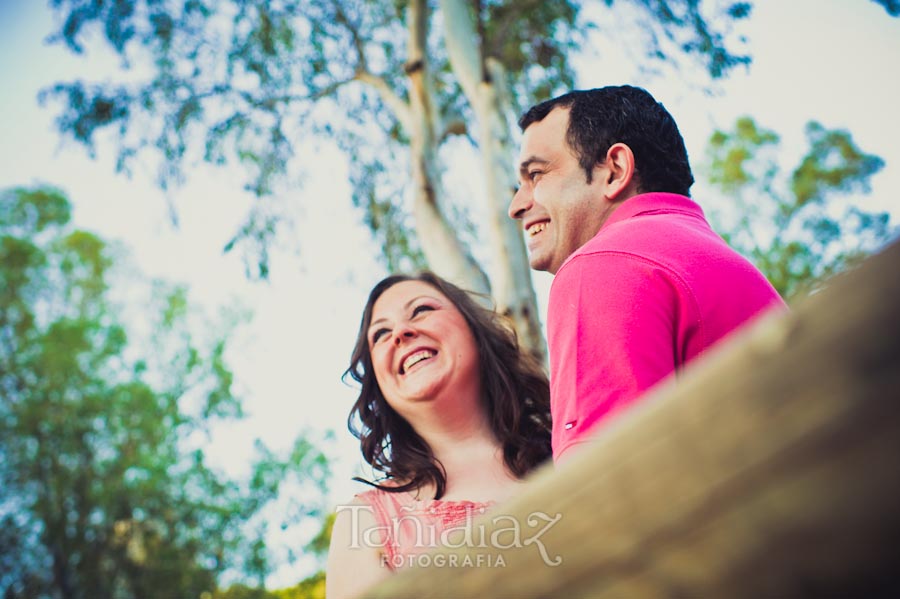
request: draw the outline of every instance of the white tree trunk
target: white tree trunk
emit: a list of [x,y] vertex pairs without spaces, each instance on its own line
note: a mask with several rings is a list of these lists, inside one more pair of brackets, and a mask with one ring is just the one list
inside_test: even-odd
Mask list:
[[419,240],[429,267],[436,273],[469,290],[487,294],[491,290],[488,278],[469,253],[440,209],[438,201],[443,196],[440,183],[441,177],[437,162],[438,134],[440,121],[431,85],[426,49],[428,23],[427,0],[412,0],[409,5],[408,19],[409,27],[409,57],[406,70],[410,80],[410,103],[411,115],[410,124],[412,174],[414,189],[414,216]]
[[508,116],[512,111],[512,102],[505,87],[506,72],[499,62],[490,58],[482,60],[478,44],[472,41],[478,39],[470,11],[470,3],[463,0],[440,0],[445,28],[445,39],[452,67],[475,113],[479,127],[479,142],[485,178],[489,218],[488,227],[494,266],[491,279],[498,310],[510,318],[523,345],[542,360],[546,360],[546,352],[523,234],[519,223],[508,217],[507,209],[516,185],[514,170],[515,150],[510,132],[511,126]]

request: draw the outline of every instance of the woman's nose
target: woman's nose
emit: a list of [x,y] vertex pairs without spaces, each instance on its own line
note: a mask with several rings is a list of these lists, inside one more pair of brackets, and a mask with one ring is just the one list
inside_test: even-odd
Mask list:
[[408,324],[404,324],[397,327],[394,332],[394,341],[397,346],[405,339],[414,338],[417,334],[414,328],[413,328]]

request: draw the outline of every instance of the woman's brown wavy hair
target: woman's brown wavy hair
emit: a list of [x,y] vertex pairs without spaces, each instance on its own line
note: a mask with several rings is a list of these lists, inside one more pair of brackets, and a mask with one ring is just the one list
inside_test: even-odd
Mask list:
[[388,492],[403,492],[418,489],[430,483],[436,488],[435,499],[441,499],[446,489],[446,473],[426,442],[385,400],[374,376],[367,335],[375,302],[390,287],[403,281],[421,281],[435,288],[448,298],[463,315],[474,337],[479,357],[482,400],[492,431],[502,445],[504,461],[510,472],[520,479],[551,456],[550,434],[549,385],[541,365],[519,346],[515,334],[494,311],[482,307],[465,291],[430,272],[424,272],[417,275],[391,275],[375,285],[367,300],[349,367],[345,373],[361,384],[360,395],[352,407],[348,420],[349,430],[360,440],[363,457],[376,471],[382,472],[392,484],[384,485],[357,479]]

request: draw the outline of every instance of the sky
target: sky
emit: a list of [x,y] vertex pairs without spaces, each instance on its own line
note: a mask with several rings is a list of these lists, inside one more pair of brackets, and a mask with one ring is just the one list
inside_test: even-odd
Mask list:
[[[236,301],[253,312],[253,320],[239,329],[228,355],[249,418],[220,429],[209,450],[223,470],[243,473],[256,436],[284,451],[300,431],[335,431],[335,440],[326,446],[335,460],[332,500],[339,503],[357,491],[350,481],[360,463],[356,441],[346,431],[346,415],[356,395],[342,380],[368,289],[386,273],[376,259],[377,250],[351,206],[346,161],[327,143],[305,147],[298,162],[307,166],[302,183],[280,197],[296,214],[291,237],[298,245],[275,253],[269,283],[248,282],[240,256],[220,251],[236,229],[252,200],[243,190],[239,170],[191,166],[188,183],[172,196],[179,215],[179,227],[172,226],[165,198],[154,185],[151,169],[139,163],[131,178],[114,172],[112,146],[100,144],[94,159],[73,142],[63,142],[53,128],[54,106],[38,106],[37,91],[59,80],[112,78],[117,62],[110,54],[94,51],[80,58],[44,41],[55,25],[52,14],[43,3],[27,0],[0,0],[0,187],[49,183],[64,189],[73,203],[75,224],[128,247],[133,263],[144,273],[189,285],[191,300],[213,312]],[[738,69],[710,93],[696,87],[697,77],[683,71],[654,76],[637,71],[628,57],[637,50],[620,41],[614,44],[592,41],[576,59],[580,88],[630,82],[647,87],[669,110],[679,124],[695,168],[713,129],[730,127],[738,116],[748,115],[782,135],[784,165],[793,166],[803,148],[803,127],[808,120],[851,131],[858,146],[885,159],[886,167],[873,178],[873,193],[858,200],[862,207],[892,211],[894,223],[900,222],[900,119],[897,108],[900,84],[896,71],[900,52],[900,22],[868,0],[766,0],[755,3],[752,16],[738,30],[747,37],[752,66]],[[270,583],[293,584],[308,563],[280,568]],[[551,277],[538,273],[535,282],[543,312]],[[703,205],[703,185],[697,184],[693,196]]]

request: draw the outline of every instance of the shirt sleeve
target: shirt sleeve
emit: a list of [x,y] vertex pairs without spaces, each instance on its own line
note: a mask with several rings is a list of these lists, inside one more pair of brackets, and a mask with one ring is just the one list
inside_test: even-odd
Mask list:
[[576,256],[559,269],[551,288],[547,322],[550,359],[554,457],[558,460],[564,451],[581,440],[602,421],[631,404],[647,390],[675,370],[677,351],[677,320],[680,316],[678,282],[666,268],[637,256],[625,253],[606,252]]

